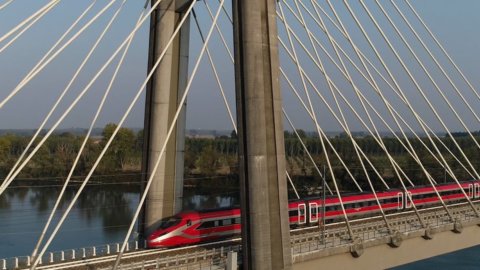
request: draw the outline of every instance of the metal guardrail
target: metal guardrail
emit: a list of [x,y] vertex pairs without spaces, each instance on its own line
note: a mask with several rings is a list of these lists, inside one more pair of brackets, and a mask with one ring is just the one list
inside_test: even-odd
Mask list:
[[[127,270],[164,269],[168,270],[173,269],[203,270],[226,269],[228,262],[228,254],[232,252],[238,253],[242,250],[240,245],[235,245],[225,248],[219,248],[210,250],[196,251],[194,253],[163,257],[139,262],[134,262],[120,265],[118,269],[121,270]],[[102,270],[109,270],[112,268],[99,268]],[[237,260],[235,264],[239,263]]]
[[[97,246],[81,248],[71,249],[62,251],[50,252],[43,255],[39,262],[39,266],[59,263],[69,261],[82,260],[116,254],[120,251],[121,245],[122,244],[117,243],[113,244],[109,244]],[[0,270],[27,268],[31,266],[33,262],[32,256],[17,256],[19,257],[8,258],[0,260]],[[127,243],[126,252],[136,251],[146,247],[146,242],[132,241]]]

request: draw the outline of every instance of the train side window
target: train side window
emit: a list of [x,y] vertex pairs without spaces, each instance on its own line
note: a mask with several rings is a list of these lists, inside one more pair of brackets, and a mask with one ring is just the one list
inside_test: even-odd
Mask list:
[[235,218],[235,219],[234,223],[237,224],[241,224],[241,219],[242,218],[239,217]]
[[298,218],[298,222],[299,224],[303,224],[306,223],[306,205],[304,204],[299,204],[298,207],[299,214]]
[[232,224],[231,219],[224,219],[223,222],[223,226],[228,226]]
[[318,222],[318,207],[317,203],[310,203],[309,205],[309,209],[310,213],[309,214],[310,218],[310,222]]
[[406,192],[405,199],[405,207],[406,209],[410,209],[412,206],[413,201],[412,198],[412,193],[410,192]]
[[480,184],[474,184],[474,188],[475,192],[474,196],[475,198],[479,198],[480,196]]
[[469,184],[469,190],[468,194],[470,198],[473,198],[474,196],[474,191],[473,184]]
[[403,209],[403,193],[399,192],[397,195],[397,207],[399,210]]
[[200,229],[206,229],[214,227],[215,225],[214,221],[206,221],[208,222],[204,222],[197,228]]

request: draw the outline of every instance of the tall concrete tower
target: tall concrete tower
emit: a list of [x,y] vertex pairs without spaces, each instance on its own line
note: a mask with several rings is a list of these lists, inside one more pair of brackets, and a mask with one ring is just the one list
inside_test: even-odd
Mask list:
[[279,82],[279,66],[276,6],[276,0],[233,0],[235,51],[235,56],[237,120],[239,131],[239,153],[241,186],[243,259],[244,269],[291,269],[291,258],[290,241],[288,217],[288,200],[285,164],[285,157],[281,92]]

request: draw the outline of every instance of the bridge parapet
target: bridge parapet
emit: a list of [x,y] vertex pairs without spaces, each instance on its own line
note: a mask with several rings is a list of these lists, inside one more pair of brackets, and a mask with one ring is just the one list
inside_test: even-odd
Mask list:
[[[121,244],[119,243],[87,247],[71,249],[46,253],[40,260],[39,265],[50,265],[79,260],[86,260],[88,259],[117,254],[120,250]],[[0,270],[15,269],[26,268],[30,267],[34,260],[29,256],[17,256],[19,257],[6,258],[0,260]],[[129,252],[141,250],[146,247],[146,243],[143,241],[129,241],[127,245],[126,251]]]
[[[428,240],[434,238],[437,233],[449,231],[456,233],[461,233],[464,227],[475,226],[480,224],[480,219],[469,205],[462,203],[450,207],[454,218],[452,221],[443,208],[437,207],[419,210],[422,218],[427,227],[422,227],[421,223],[413,212],[409,212],[389,215],[389,220],[391,227],[397,233],[393,234],[389,232],[384,222],[378,217],[367,219],[356,220],[352,222],[352,230],[360,242],[350,239],[347,228],[340,224],[328,224],[323,235],[317,231],[312,231],[292,236],[292,252],[293,262],[297,263],[344,253],[351,253],[355,257],[357,249],[361,248],[359,256],[363,253],[363,249],[379,245],[389,244],[394,247],[399,247],[403,240],[420,237]],[[478,210],[479,206],[478,201],[475,206]]]

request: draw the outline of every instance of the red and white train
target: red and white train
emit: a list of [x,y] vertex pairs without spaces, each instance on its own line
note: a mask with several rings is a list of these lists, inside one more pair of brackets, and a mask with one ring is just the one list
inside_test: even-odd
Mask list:
[[[158,230],[148,236],[147,242],[148,248],[163,248],[202,243],[230,237],[239,234],[241,229],[240,218],[240,209],[236,208],[204,211],[197,211],[183,212],[161,221]],[[396,189],[376,193],[384,211],[390,213],[408,210],[415,204],[417,208],[424,208],[437,205],[441,202],[431,186],[409,188],[407,192]],[[291,227],[306,226],[312,226],[321,220],[323,208],[323,199],[319,198],[293,201],[289,203],[289,219]],[[373,193],[364,192],[353,194],[343,195],[342,199],[348,218],[354,218],[378,215],[380,208],[375,199]],[[445,203],[452,203],[466,201],[464,194],[456,183],[450,183],[435,186]],[[325,200],[325,224],[344,218],[339,199],[335,196],[327,196]],[[480,200],[480,181],[473,181],[461,182],[461,187],[471,200]]]

